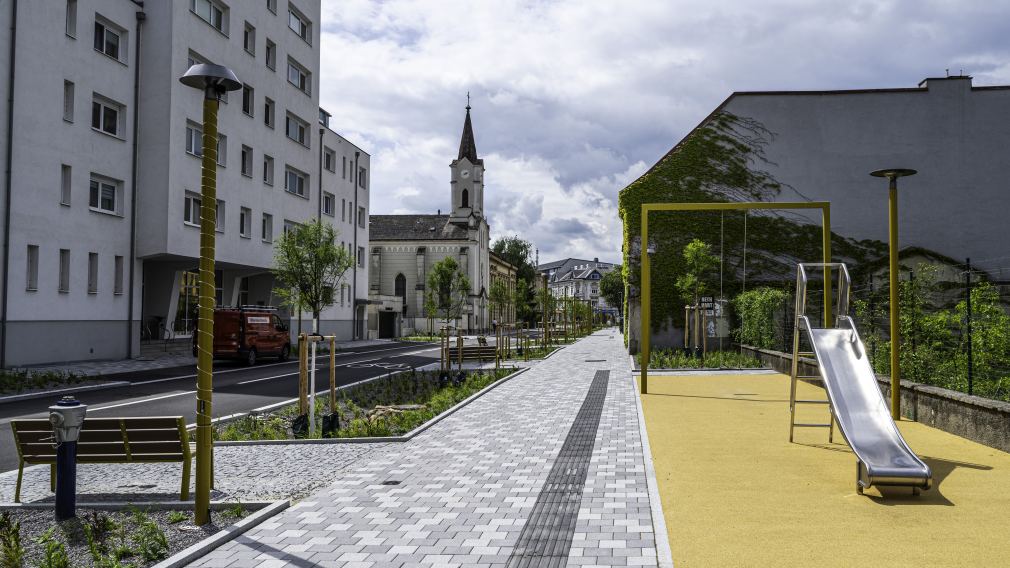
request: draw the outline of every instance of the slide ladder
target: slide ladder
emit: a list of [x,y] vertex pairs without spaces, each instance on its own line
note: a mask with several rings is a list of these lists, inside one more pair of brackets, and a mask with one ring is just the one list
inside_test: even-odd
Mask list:
[[[908,446],[891,417],[865,349],[852,320],[848,315],[851,282],[846,266],[841,263],[799,263],[797,270],[796,311],[790,393],[790,443],[797,427],[820,427],[829,429],[829,441],[833,441],[834,424],[838,424],[839,430],[857,458],[857,490],[860,494],[869,486],[910,486],[915,494],[932,486],[932,474],[930,468]],[[837,296],[832,327],[815,328],[806,314],[808,270],[813,268],[825,270],[825,288],[831,287],[830,270],[838,271]],[[796,423],[796,406],[805,404],[826,405],[829,415],[826,423]],[[827,399],[800,400],[795,397],[799,380],[823,382]],[[818,363],[819,375],[800,375],[800,357],[813,357]],[[801,352],[801,334],[805,334],[812,348],[812,352]]]

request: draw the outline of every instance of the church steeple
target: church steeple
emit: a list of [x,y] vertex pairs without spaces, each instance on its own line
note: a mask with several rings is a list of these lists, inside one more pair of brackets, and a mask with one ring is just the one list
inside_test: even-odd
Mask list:
[[469,92],[465,118],[458,156],[450,165],[451,172],[451,201],[452,205],[450,218],[451,222],[462,224],[470,224],[473,219],[479,219],[483,217],[484,192],[483,177],[484,169],[483,160],[478,158],[470,113]]
[[471,107],[469,103],[469,93],[467,94],[468,102],[466,109],[466,115],[457,159],[468,158],[473,165],[478,163],[477,153],[470,114]]

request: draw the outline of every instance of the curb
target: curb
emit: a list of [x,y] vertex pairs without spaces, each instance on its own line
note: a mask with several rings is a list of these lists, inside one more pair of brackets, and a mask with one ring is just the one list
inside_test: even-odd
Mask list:
[[[649,368],[649,374],[678,375],[703,374],[720,374],[724,373],[743,374],[780,374],[779,371],[767,368],[678,368],[656,369]],[[640,376],[642,370],[638,369],[633,369],[631,373],[635,376]]]
[[[193,500],[187,501],[117,501],[83,502],[76,503],[76,509],[120,510],[128,507],[146,510],[192,510],[195,504]],[[248,509],[258,511],[276,503],[275,501],[210,501],[209,509],[216,511],[227,509],[239,504]],[[54,501],[37,501],[29,503],[0,503],[0,510],[53,509]]]
[[0,396],[0,404],[40,398],[45,398],[60,394],[67,394],[79,392],[102,390],[133,385],[128,381],[113,381],[113,382],[60,389],[35,392],[4,396]]
[[291,501],[285,500],[274,502],[260,510],[232,525],[156,564],[151,568],[175,568],[183,566],[205,555],[214,549],[246,532],[289,507]]
[[636,403],[644,460],[651,515],[653,520],[654,536],[657,552],[658,567],[663,568],[673,568],[672,550],[670,544],[660,495],[649,442],[644,413],[634,376],[631,376],[630,385]]
[[379,443],[406,442],[495,388],[529,370],[529,368],[522,368],[489,385],[453,406],[407,433],[400,436],[374,437],[279,440],[224,441],[213,442],[215,447],[272,445],[332,444]]

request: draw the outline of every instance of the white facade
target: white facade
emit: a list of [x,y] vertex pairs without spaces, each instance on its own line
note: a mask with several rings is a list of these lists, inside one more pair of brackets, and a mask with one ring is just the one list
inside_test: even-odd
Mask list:
[[[222,138],[217,179],[219,226],[216,241],[219,304],[275,304],[271,275],[273,244],[287,225],[319,217],[334,224],[340,241],[361,261],[344,281],[350,287],[322,317],[324,331],[351,338],[356,294],[363,299],[367,293],[368,192],[370,156],[328,128],[328,117],[319,110],[319,2],[304,0],[223,3],[212,0],[147,1],[142,7],[128,0],[23,0],[4,4],[0,18],[0,56],[14,65],[13,90],[4,72],[0,87],[12,96],[12,126],[3,112],[3,164],[10,148],[13,167],[5,190],[12,206],[5,213],[8,253],[4,270],[3,365],[13,365],[138,356],[142,337],[186,336],[191,330],[195,290],[188,290],[199,252],[198,214],[194,215],[201,185],[199,152],[203,94],[177,81],[193,62],[217,63],[231,68],[250,90],[230,92],[217,117]],[[16,9],[16,41],[9,33]]]
[[588,260],[570,258],[544,264],[538,267],[538,271],[546,277],[549,291],[555,298],[573,298],[589,302],[595,313],[616,314],[619,309],[615,306],[610,306],[600,292],[600,281],[604,274],[618,268],[614,263],[601,262],[596,257],[592,261]]

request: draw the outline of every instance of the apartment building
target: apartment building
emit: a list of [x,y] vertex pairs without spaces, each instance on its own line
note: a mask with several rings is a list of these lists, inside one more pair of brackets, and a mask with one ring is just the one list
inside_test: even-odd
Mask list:
[[351,339],[355,320],[362,322],[367,291],[369,155],[331,129],[328,114],[319,107],[319,1],[271,0],[226,3],[218,0],[180,0],[139,3],[128,0],[20,0],[5,4],[0,17],[0,48],[11,69],[0,81],[10,101],[2,118],[5,184],[3,284],[0,302],[0,364],[5,366],[138,356],[142,340],[191,335],[195,322],[199,227],[202,94],[177,80],[195,62],[228,65],[245,85],[242,90],[229,93],[219,109],[217,303],[275,305],[271,273],[274,241],[288,228],[318,216],[338,229],[338,239],[358,260],[341,285],[337,304],[322,315],[323,329]]
[[567,258],[562,260],[547,263],[537,266],[538,272],[544,275],[549,290],[552,295],[559,298],[565,297],[589,301],[594,312],[612,315],[616,315],[618,311],[617,306],[610,306],[600,293],[599,284],[604,274],[618,268],[614,263],[601,262],[596,257],[592,261],[581,259]]

